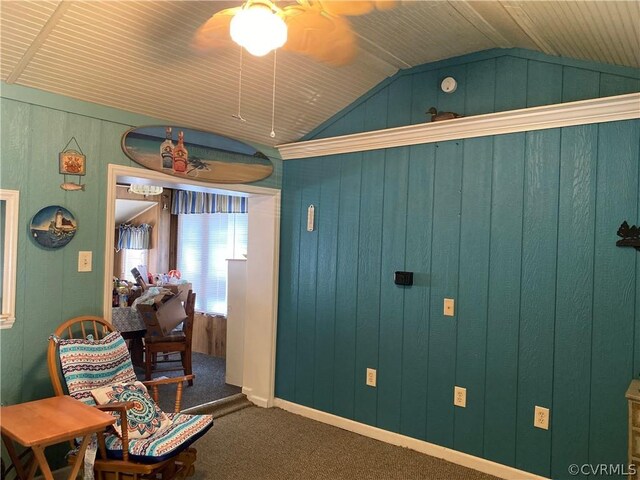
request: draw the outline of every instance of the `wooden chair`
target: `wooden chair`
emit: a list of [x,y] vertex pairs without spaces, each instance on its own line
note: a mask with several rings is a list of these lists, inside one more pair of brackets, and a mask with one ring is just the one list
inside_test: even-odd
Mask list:
[[[150,391],[152,397],[157,403],[159,396],[159,386],[173,384],[177,387],[173,414],[169,414],[172,424],[146,440],[129,439],[127,435],[127,418],[126,411],[134,406],[134,402],[113,403],[95,406],[102,410],[116,412],[120,415],[122,426],[121,439],[108,431],[98,435],[98,453],[94,467],[98,480],[182,479],[193,474],[197,450],[190,445],[211,427],[213,422],[210,416],[180,414],[183,381],[193,380],[193,375],[142,382]],[[97,344],[101,349],[109,340],[118,345],[120,360],[115,371],[118,381],[113,383],[121,383],[124,378],[128,383],[136,380],[124,341],[119,334],[106,337],[116,330],[101,317],[83,316],[71,319],[59,326],[49,341],[47,356],[48,367],[55,395],[69,395],[86,403],[94,404],[90,394],[92,374],[80,379],[83,389],[79,391],[75,383],[73,392],[68,390],[64,371],[72,372],[71,382],[77,381],[83,367],[77,349]],[[159,458],[142,456],[137,448],[145,441],[150,442],[158,440],[170,445]],[[99,371],[101,386],[110,380],[98,364],[86,362],[89,372]],[[61,344],[73,347],[73,362],[60,357]],[[114,450],[114,445],[120,445],[120,451]],[[74,460],[72,452],[69,462]]]
[[[174,330],[167,335],[163,334],[156,315],[155,306],[151,305],[139,305],[138,309],[147,328],[147,332],[145,336],[145,380],[151,380],[152,371],[161,372],[183,370],[185,375],[192,375],[192,341],[196,294],[189,290],[185,304],[186,319],[182,323],[182,330]],[[181,366],[170,368],[157,368],[157,364],[174,363],[179,362]],[[193,386],[193,380],[188,380],[189,385]],[[179,358],[175,358],[174,354],[179,354]]]

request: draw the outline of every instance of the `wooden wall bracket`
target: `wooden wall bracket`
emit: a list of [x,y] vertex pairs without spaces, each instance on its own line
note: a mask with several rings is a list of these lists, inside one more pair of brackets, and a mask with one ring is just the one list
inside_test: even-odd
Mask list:
[[618,229],[617,234],[621,239],[616,242],[616,246],[629,246],[633,247],[640,252],[640,227],[634,225],[630,226],[625,220]]

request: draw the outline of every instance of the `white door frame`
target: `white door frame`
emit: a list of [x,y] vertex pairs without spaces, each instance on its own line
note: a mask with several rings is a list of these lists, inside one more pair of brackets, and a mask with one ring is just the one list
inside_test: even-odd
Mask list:
[[112,283],[114,254],[113,241],[113,227],[115,223],[115,192],[117,182],[128,182],[134,179],[143,179],[146,183],[166,186],[170,188],[188,188],[198,190],[214,190],[220,193],[241,193],[251,198],[249,213],[249,236],[247,254],[247,295],[245,329],[243,391],[251,402],[263,407],[272,407],[274,397],[275,377],[276,323],[277,319],[281,190],[250,185],[206,183],[191,179],[184,179],[147,169],[109,164],[107,175],[103,300],[104,318],[111,322]]

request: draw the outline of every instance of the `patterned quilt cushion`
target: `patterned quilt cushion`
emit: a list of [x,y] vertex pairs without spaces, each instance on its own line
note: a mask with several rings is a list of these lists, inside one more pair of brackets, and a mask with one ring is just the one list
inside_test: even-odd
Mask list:
[[[100,405],[121,402],[133,402],[133,408],[127,410],[127,433],[129,439],[149,437],[158,431],[167,427],[171,424],[170,419],[160,409],[149,395],[145,386],[139,382],[124,384],[116,384],[92,390],[91,392],[96,402]],[[122,435],[121,415],[116,412],[109,412],[118,419],[113,427],[120,436]]]
[[58,339],[61,368],[66,382],[69,395],[74,398],[90,405],[95,405],[91,390],[108,385],[118,383],[131,383],[137,381],[130,359],[130,355],[125,342],[119,332],[112,332],[100,340],[86,339]]
[[[172,422],[170,426],[165,429],[158,431],[150,437],[142,439],[133,439],[129,441],[129,459],[135,461],[149,463],[165,460],[182,451],[188,447],[210,429],[213,424],[213,417],[209,415],[191,415],[178,413],[167,415]],[[105,438],[108,458],[122,459],[122,441],[120,437],[114,434],[107,434]]]

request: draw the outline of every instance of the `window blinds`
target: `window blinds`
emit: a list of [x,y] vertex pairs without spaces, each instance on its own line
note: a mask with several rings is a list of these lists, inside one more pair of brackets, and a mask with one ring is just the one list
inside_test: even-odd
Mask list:
[[226,315],[227,311],[226,295],[227,291],[227,259],[234,258],[243,258],[247,251],[248,225],[248,215],[241,213],[214,213],[195,215],[178,215],[178,232],[177,265],[182,277],[192,283],[193,291],[197,293],[196,298],[196,310],[209,313]]

